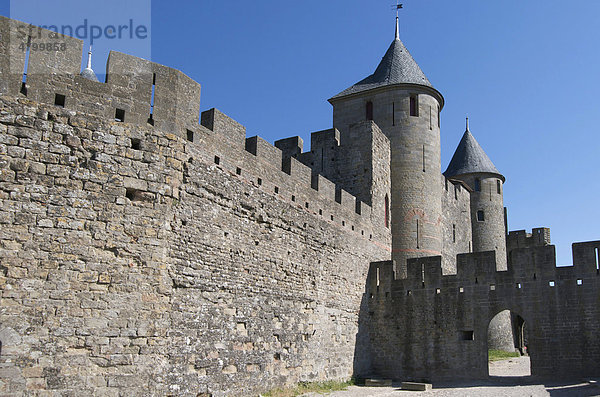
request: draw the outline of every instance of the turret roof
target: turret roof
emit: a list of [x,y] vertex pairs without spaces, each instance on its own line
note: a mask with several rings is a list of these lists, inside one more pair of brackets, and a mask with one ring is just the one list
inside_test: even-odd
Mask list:
[[385,86],[397,84],[416,84],[434,88],[431,84],[398,36],[398,34],[390,46],[373,74],[362,80],[331,98],[333,99]]
[[485,173],[496,174],[504,181],[504,176],[499,172],[470,131],[467,123],[467,128],[456,150],[444,175],[448,178],[461,175],[475,173]]

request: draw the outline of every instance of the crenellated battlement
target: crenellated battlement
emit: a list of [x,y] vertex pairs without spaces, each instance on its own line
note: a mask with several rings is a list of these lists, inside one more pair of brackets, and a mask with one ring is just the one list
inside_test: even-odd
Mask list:
[[516,248],[521,248],[550,245],[551,241],[550,236],[550,229],[545,227],[538,228],[533,228],[531,233],[529,233],[524,230],[510,231],[507,237],[507,253]]
[[[216,109],[204,111],[199,119],[200,99],[200,85],[180,71],[143,59],[114,51],[110,52],[107,64],[105,82],[91,81],[79,75],[83,41],[63,35],[53,40],[66,44],[60,56],[53,52],[30,51],[26,77],[22,74],[25,69],[25,57],[13,56],[20,53],[18,47],[29,39],[21,33],[34,30],[40,37],[50,37],[53,32],[0,16],[0,33],[11,40],[0,49],[3,60],[0,64],[0,95],[25,99],[62,109],[68,114],[73,113],[67,120],[84,115],[95,116],[110,123],[132,125],[175,134],[184,142],[193,143],[187,151],[202,159],[208,164],[212,164],[283,200],[325,219],[369,238],[386,239],[382,225],[373,227],[371,206],[361,201],[295,158],[283,155],[281,150],[257,136],[246,138],[246,128]],[[56,99],[62,97],[59,105]]]
[[[526,349],[531,361],[531,372],[533,376],[566,377],[580,377],[597,373],[600,354],[599,344],[594,336],[600,322],[600,310],[597,303],[600,286],[599,256],[600,240],[573,244],[573,266],[557,268],[553,244],[513,249],[513,260],[506,271],[496,271],[495,251],[457,255],[457,274],[442,276],[440,256],[408,260],[408,278],[395,279],[392,261],[371,262],[364,299],[366,303],[365,328],[372,341],[374,370],[378,375],[391,378],[440,380],[461,378],[482,379],[488,376],[488,332],[497,314],[508,311],[521,322],[513,322],[518,336],[514,343]],[[522,323],[526,326],[526,343],[523,340]]]
[[[180,71],[150,61],[114,51],[110,52],[106,68],[106,82],[96,82],[80,76],[80,70],[83,42],[78,39],[62,35],[55,37],[53,32],[0,16],[0,31],[3,38],[8,38],[7,45],[0,48],[3,60],[0,64],[0,74],[3,82],[0,86],[0,94],[16,96],[20,95],[41,103],[59,104],[65,108],[111,120],[117,120],[142,125],[147,124],[185,136],[185,129],[198,123],[200,99],[200,85]],[[56,44],[62,49],[58,51],[29,51],[29,62],[25,69],[26,49],[28,41],[35,43]],[[28,35],[33,30],[36,35]]]
[[396,278],[393,271],[393,263],[389,261],[372,263],[369,271],[367,293],[375,295],[379,292],[388,292],[387,297],[393,299],[395,294],[403,295],[419,291],[428,292],[434,290],[438,293],[462,293],[466,289],[489,285],[493,290],[523,288],[526,284],[533,283],[558,287],[562,284],[597,276],[600,272],[600,240],[573,244],[573,266],[556,267],[555,245],[544,245],[514,249],[512,260],[506,271],[497,271],[495,251],[461,254],[457,255],[457,267],[456,274],[442,275],[442,260],[441,256],[408,259],[407,278]]

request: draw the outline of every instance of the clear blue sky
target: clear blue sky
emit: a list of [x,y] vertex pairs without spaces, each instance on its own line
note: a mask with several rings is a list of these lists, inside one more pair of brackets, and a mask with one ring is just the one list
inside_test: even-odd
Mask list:
[[[599,129],[600,100],[597,91],[600,86],[600,1],[583,0],[563,1],[489,1],[405,0],[401,16],[401,38],[432,83],[445,96],[446,106],[442,113],[442,172],[447,165],[464,131],[464,116],[469,113],[471,130],[497,167],[507,178],[504,196],[509,212],[509,229],[514,230],[550,226],[560,265],[571,263],[571,242],[600,239],[600,231],[595,224],[600,220]],[[271,142],[284,137],[301,135],[308,150],[310,132],[332,127],[332,111],[327,99],[373,72],[393,38],[395,13],[391,10],[393,1],[353,0],[251,1],[202,0],[198,1],[152,1],[151,56],[153,61],[179,69],[202,84],[201,110],[217,107],[246,126],[248,136],[259,135]],[[118,40],[95,45],[94,68],[100,74],[106,61],[108,46],[123,51]],[[94,14],[93,7],[119,10],[118,0],[99,2],[74,2]],[[8,1],[0,3],[1,14],[9,15]],[[59,10],[63,1],[46,2]]]

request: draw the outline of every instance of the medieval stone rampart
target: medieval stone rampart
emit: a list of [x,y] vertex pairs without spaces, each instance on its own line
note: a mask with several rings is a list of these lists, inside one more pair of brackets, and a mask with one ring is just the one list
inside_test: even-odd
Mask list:
[[507,271],[497,271],[494,251],[458,255],[457,275],[442,275],[440,257],[409,260],[407,279],[394,279],[391,262],[373,263],[370,269],[364,298],[367,308],[361,317],[361,336],[371,341],[373,367],[369,370],[379,375],[399,379],[415,379],[484,378],[488,376],[487,355],[487,326],[497,313],[507,310],[522,317],[526,323],[532,376],[582,377],[599,373],[600,343],[594,334],[600,325],[600,310],[597,303],[600,290],[598,259],[599,241],[573,244],[573,267],[556,267],[554,246],[549,245],[513,250],[512,260]]
[[[79,46],[58,63],[31,52],[25,93],[20,91],[21,77],[5,62],[6,46],[2,51],[0,107],[0,279],[1,291],[0,332],[0,394],[29,395],[44,389],[57,394],[116,395],[126,390],[127,395],[246,395],[298,381],[349,378],[355,369],[368,366],[368,357],[357,360],[354,352],[365,348],[356,339],[360,302],[370,261],[390,259],[390,234],[381,221],[374,224],[371,208],[294,158],[283,159],[282,151],[258,137],[246,138],[244,127],[215,109],[203,112],[199,125],[199,85],[180,72],[147,61],[113,52],[109,58],[106,84],[89,81],[78,76],[82,42],[66,38]],[[21,23],[3,18],[0,22],[3,37]],[[155,107],[149,106],[153,80],[155,84]],[[65,96],[64,105],[56,104],[56,94]],[[115,117],[117,108],[124,111],[124,117]]]

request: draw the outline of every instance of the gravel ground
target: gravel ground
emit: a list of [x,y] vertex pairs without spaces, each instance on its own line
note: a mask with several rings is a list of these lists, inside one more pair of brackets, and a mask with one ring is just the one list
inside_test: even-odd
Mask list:
[[[400,384],[389,387],[365,387],[351,386],[347,390],[330,393],[328,397],[403,397],[420,396],[457,397],[480,396],[487,397],[510,396],[520,397],[525,396],[579,397],[600,396],[600,387],[594,381],[554,382],[542,381],[526,377],[529,373],[530,364],[528,357],[519,357],[494,362],[490,364],[490,371],[491,377],[487,380],[471,382],[457,382],[433,384],[433,390],[426,392],[413,392],[400,390]],[[314,393],[308,393],[302,397],[317,397],[322,395]]]

